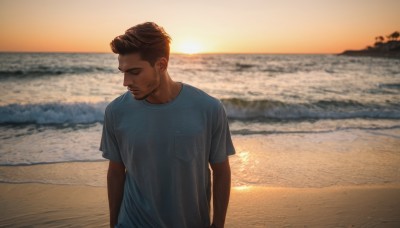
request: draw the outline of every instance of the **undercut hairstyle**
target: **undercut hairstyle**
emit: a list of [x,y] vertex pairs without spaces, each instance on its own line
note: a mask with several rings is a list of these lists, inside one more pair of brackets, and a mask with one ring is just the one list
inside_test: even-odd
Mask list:
[[148,61],[152,67],[158,59],[162,57],[169,59],[170,47],[171,38],[165,31],[164,29],[153,22],[147,22],[145,23],[139,24],[126,30],[125,34],[117,36],[112,40],[110,44],[112,51],[116,54],[124,55],[126,54],[139,53],[143,61]]

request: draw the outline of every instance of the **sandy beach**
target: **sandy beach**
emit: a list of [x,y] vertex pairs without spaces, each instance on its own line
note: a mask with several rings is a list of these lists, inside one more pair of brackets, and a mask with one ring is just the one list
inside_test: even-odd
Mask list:
[[[279,188],[257,187],[237,187],[233,188],[227,219],[226,227],[400,227],[400,186],[385,185],[381,186],[332,187],[326,188]],[[0,227],[108,227],[108,218],[106,187],[100,187],[36,184],[0,184]]]
[[[300,134],[268,136],[234,136],[234,143],[238,153],[231,158],[232,170],[232,193],[225,227],[395,227],[400,227],[400,211],[399,156],[397,150],[400,141],[395,137],[397,130],[371,134],[358,131],[342,131],[323,134]],[[4,180],[0,185],[0,227],[108,227],[108,208],[106,182],[107,161],[96,161],[92,162],[75,162],[11,166],[0,166],[0,176]]]

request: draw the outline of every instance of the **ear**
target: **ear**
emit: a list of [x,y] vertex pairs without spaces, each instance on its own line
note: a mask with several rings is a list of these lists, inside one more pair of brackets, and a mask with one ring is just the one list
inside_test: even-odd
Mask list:
[[163,72],[167,70],[168,63],[168,59],[164,57],[162,57],[157,61],[156,65],[159,70]]

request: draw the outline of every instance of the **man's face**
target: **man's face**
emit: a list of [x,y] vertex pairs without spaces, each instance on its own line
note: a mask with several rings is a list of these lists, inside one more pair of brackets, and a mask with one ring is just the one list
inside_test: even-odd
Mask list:
[[150,96],[156,92],[160,84],[160,75],[156,68],[151,66],[149,62],[143,61],[138,53],[119,55],[118,59],[119,63],[118,69],[124,74],[123,86],[126,86],[128,90],[132,93],[135,99],[139,100],[143,100]]

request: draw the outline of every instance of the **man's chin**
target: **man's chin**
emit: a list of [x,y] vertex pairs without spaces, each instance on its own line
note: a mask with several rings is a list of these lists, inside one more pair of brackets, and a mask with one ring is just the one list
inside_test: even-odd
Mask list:
[[136,95],[132,93],[131,94],[135,100],[144,100],[150,95],[141,96],[137,94],[138,95]]

